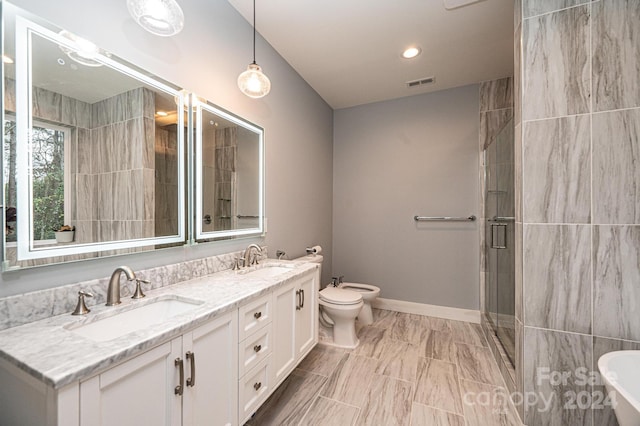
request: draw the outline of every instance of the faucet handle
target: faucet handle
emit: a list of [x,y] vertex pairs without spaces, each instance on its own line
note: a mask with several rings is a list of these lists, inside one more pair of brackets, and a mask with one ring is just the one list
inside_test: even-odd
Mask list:
[[340,278],[337,277],[332,277],[331,281],[331,285],[334,287],[337,287],[338,283],[338,279]]
[[88,309],[85,303],[85,296],[88,297],[93,297],[93,293],[86,292],[82,290],[78,292],[78,301],[75,309],[72,313],[72,315],[84,315],[90,312],[90,309]]
[[132,295],[132,299],[139,299],[145,297],[145,295],[142,291],[141,287],[141,283],[147,284],[151,283],[147,280],[146,280],[135,278],[136,284],[136,289],[133,296]]
[[236,259],[235,257],[234,263],[232,269],[234,271],[239,270],[240,268],[240,264],[239,266],[240,260],[240,259],[238,256]]

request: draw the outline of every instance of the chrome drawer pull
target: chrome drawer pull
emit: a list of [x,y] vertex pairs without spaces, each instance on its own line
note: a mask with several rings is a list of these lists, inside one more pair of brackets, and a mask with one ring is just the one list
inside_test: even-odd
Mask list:
[[256,391],[257,391],[261,388],[262,384],[261,382],[258,382],[253,385],[253,386]]
[[262,349],[261,345],[255,345],[253,348],[256,353],[260,351]]

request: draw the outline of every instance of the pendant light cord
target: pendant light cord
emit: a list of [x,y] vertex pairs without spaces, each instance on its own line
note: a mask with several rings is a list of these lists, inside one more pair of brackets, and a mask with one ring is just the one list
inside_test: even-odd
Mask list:
[[253,0],[253,64],[256,64],[256,59],[255,61],[256,55],[256,9],[255,0]]

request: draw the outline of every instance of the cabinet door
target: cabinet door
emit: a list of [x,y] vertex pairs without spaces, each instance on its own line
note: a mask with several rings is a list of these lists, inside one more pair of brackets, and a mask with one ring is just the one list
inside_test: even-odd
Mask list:
[[274,377],[272,383],[276,386],[285,378],[294,367],[296,360],[295,335],[295,315],[298,298],[297,299],[295,283],[290,284],[276,289],[273,294],[273,337],[272,370]]
[[174,360],[181,357],[181,338],[177,338],[144,353],[80,384],[80,413],[81,425],[104,426],[116,425],[120,426],[159,425],[172,425],[177,426],[181,424],[181,397],[175,394],[174,389],[179,383],[179,372]]
[[185,359],[185,390],[183,402],[183,413],[184,425],[237,425],[238,364],[238,356],[237,351],[238,343],[237,315],[235,311],[197,328],[190,333],[186,333],[183,337],[183,352]]
[[301,279],[296,285],[297,291],[301,292],[299,296],[300,300],[299,304],[300,308],[296,310],[295,327],[295,337],[296,355],[298,360],[302,359],[317,343],[318,314],[317,297],[317,290],[318,274],[315,273]]

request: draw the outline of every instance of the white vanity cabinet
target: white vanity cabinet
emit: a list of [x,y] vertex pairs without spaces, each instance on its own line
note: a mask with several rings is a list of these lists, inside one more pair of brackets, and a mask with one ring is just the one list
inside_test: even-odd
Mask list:
[[262,294],[234,310],[218,316],[195,328],[129,359],[122,353],[112,360],[98,358],[101,372],[55,389],[4,359],[0,358],[0,425],[39,426],[185,425],[189,426],[212,425],[243,425],[315,345],[318,339],[317,320],[318,311],[317,298],[319,271],[315,269],[307,271],[287,284],[261,290]]
[[127,425],[138,426],[142,424],[165,425],[237,425],[237,326],[236,313],[232,312],[215,319],[183,335],[80,383],[80,425]]
[[274,316],[273,323],[274,338],[273,361],[273,382],[275,386],[279,385],[318,342],[318,307],[317,298],[319,275],[317,270],[310,274],[307,274],[293,282],[277,289],[273,293]]

